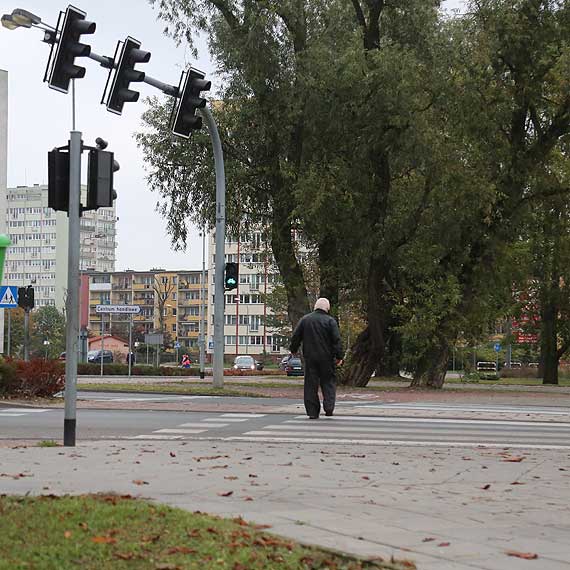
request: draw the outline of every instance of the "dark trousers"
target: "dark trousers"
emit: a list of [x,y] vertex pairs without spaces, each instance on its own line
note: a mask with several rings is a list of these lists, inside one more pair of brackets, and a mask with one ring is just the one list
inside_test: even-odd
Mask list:
[[325,412],[334,412],[336,393],[336,369],[333,361],[314,360],[306,359],[305,364],[304,393],[304,402],[307,414],[310,416],[318,416],[320,413],[320,403],[318,391],[320,385],[323,396],[323,405]]

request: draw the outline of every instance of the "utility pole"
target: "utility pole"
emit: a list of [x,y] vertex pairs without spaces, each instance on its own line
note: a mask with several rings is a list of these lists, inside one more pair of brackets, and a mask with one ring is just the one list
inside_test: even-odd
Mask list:
[[200,325],[199,352],[200,374],[200,379],[205,379],[205,332],[206,328],[205,315],[206,289],[205,285],[206,273],[205,269],[206,237],[206,229],[204,225],[202,233],[202,264],[201,287]]

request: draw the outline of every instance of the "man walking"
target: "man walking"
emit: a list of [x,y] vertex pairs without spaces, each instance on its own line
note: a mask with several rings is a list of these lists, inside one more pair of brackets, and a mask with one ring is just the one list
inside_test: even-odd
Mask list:
[[318,392],[319,384],[323,395],[323,405],[326,416],[333,416],[336,394],[336,365],[341,365],[343,356],[342,346],[340,334],[336,320],[329,315],[330,303],[327,298],[319,298],[315,304],[313,312],[306,315],[299,321],[292,337],[290,348],[292,354],[297,353],[302,342],[305,361],[304,402],[307,414],[310,419],[318,419],[321,407]]

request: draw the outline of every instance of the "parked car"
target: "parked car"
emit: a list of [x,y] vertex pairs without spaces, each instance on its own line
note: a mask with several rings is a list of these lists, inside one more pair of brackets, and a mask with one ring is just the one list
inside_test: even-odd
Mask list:
[[104,364],[107,363],[113,363],[113,355],[112,351],[106,350],[100,351],[102,350],[94,350],[88,352],[87,357],[87,361],[90,363],[101,363],[101,360]]
[[59,356],[58,359],[64,361],[66,360],[66,352],[62,352]]
[[237,370],[257,370],[257,364],[254,358],[248,355],[243,356],[238,356],[234,359],[234,363],[233,368]]
[[478,361],[476,367],[476,369],[481,379],[494,379],[498,378],[498,375],[496,362],[484,361]]
[[285,369],[287,376],[303,376],[304,372],[302,362],[300,358],[291,356],[288,360]]

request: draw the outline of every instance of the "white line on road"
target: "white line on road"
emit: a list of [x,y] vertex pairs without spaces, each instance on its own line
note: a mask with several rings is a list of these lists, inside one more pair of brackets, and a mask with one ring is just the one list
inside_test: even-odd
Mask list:
[[489,443],[430,441],[385,440],[361,439],[308,438],[286,437],[261,437],[239,436],[224,437],[224,441],[287,443],[335,444],[370,445],[432,447],[457,447],[480,448],[503,448],[526,449],[569,450],[570,450],[570,445],[513,444],[514,443]]
[[540,408],[516,408],[482,407],[448,406],[433,404],[435,405],[379,404],[368,404],[366,405],[357,405],[353,407],[360,408],[390,409],[437,411],[460,411],[478,413],[478,412],[513,413],[518,413],[554,415],[570,415],[570,409],[567,411],[553,411]]
[[[519,427],[524,426],[539,426],[556,428],[565,427],[570,427],[570,423],[566,422],[537,422],[498,420],[457,419],[419,418],[378,417],[362,416],[353,416],[339,415],[332,418],[325,418],[325,422],[350,421],[351,423],[364,422],[412,423],[416,424],[425,423],[459,424],[472,425],[498,425],[515,426]],[[294,420],[286,420],[285,423],[292,423],[315,426],[315,420],[306,420],[306,416],[296,416]]]
[[266,414],[244,413],[225,413],[227,414],[222,414],[221,418],[242,418],[246,419],[253,418],[258,418],[265,417]]
[[16,417],[25,415],[26,414],[20,413],[0,413],[0,417]]
[[178,440],[183,439],[183,436],[178,435],[178,436],[174,435],[170,436],[166,435],[140,435],[136,436],[127,437],[124,439],[133,440],[145,439],[154,440]]
[[182,434],[195,434],[202,433],[207,430],[203,429],[190,429],[166,428],[164,429],[156,430],[152,433],[161,433]]
[[216,428],[225,427],[230,424],[225,423],[221,423],[215,422],[211,423],[204,421],[205,422],[187,423],[181,424],[177,427],[186,428],[198,428],[202,427],[207,428]]
[[27,408],[7,408],[5,409],[0,409],[0,412],[4,413],[8,413],[12,412],[17,413],[38,413],[50,411],[49,409]]
[[208,423],[209,422],[226,422],[237,423],[247,421],[248,418],[234,418],[224,417],[222,418],[207,418]]

